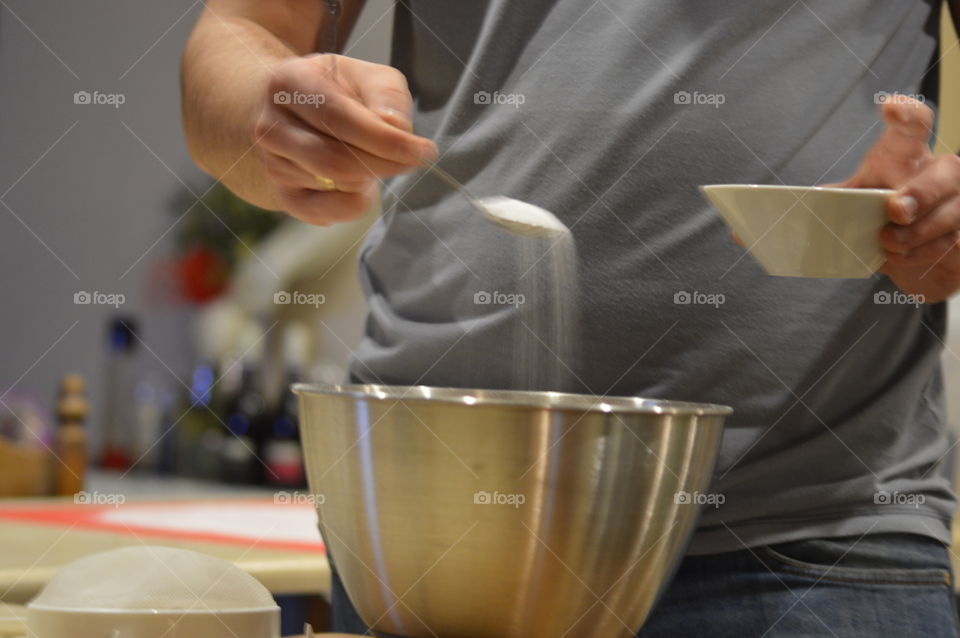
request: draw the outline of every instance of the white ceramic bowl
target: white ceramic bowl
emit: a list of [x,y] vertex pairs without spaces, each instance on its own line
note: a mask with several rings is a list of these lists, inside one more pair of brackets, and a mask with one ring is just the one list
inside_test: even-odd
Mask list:
[[727,224],[741,239],[751,254],[770,275],[781,276],[827,278],[866,278],[883,265],[884,257],[878,235],[887,222],[884,203],[894,190],[762,185],[721,184],[700,186],[702,193],[716,207]]

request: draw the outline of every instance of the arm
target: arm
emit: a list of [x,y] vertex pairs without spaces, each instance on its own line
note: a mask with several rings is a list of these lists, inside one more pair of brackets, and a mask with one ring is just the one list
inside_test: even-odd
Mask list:
[[[355,218],[367,211],[380,178],[412,170],[420,160],[436,157],[435,145],[410,133],[409,123],[412,101],[403,76],[395,69],[340,56],[312,55],[328,24],[329,14],[323,0],[209,0],[188,42],[182,60],[182,112],[188,147],[198,165],[246,200],[266,208],[285,211],[309,223],[322,224]],[[342,43],[363,5],[362,0],[345,0],[338,31]],[[306,103],[285,102],[281,96],[301,94],[310,98]]]

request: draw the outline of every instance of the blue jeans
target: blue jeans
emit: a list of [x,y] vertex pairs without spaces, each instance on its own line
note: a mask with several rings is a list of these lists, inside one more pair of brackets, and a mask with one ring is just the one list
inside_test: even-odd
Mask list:
[[[908,534],[879,534],[871,536],[804,540],[720,554],[684,557],[675,577],[639,633],[637,638],[661,638],[675,636],[710,636],[714,638],[792,637],[833,636],[840,638],[910,637],[953,638],[960,636],[948,549],[934,539]],[[332,597],[334,631],[365,634],[367,629],[350,604],[335,570]]]

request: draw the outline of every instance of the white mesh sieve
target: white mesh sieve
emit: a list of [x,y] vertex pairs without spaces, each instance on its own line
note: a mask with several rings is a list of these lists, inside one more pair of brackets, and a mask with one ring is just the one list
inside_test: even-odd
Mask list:
[[267,589],[253,577],[229,562],[193,551],[155,546],[139,546],[119,549],[92,555],[65,565],[30,605],[73,610],[152,610],[214,612],[275,608],[276,604]]

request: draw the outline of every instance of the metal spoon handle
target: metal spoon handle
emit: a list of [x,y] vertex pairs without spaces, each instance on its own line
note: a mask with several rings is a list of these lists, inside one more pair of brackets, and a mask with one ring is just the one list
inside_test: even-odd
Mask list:
[[332,55],[332,73],[335,78],[338,74],[337,63],[338,46],[338,25],[339,19],[342,9],[340,0],[326,0],[328,12],[328,22],[323,35],[323,52]]
[[326,53],[337,53],[337,34],[338,20],[342,10],[340,0],[326,0],[327,9],[329,14],[328,19],[328,23],[324,35],[324,39],[323,46]]
[[476,205],[477,199],[468,190],[464,185],[451,175],[434,163],[423,161],[419,164],[424,168],[440,178],[470,201],[472,204]]
[[[481,201],[474,197],[466,187],[458,180],[435,164],[425,161],[421,161],[420,166],[440,178],[454,190],[463,196],[474,210],[488,220],[501,227],[517,235],[534,236],[554,235],[560,232],[556,225],[559,224],[560,229],[567,229],[560,223],[543,225],[523,219],[518,220],[508,215],[492,211],[486,203],[488,200]],[[542,211],[549,217],[555,219],[548,211]]]

